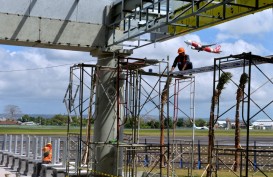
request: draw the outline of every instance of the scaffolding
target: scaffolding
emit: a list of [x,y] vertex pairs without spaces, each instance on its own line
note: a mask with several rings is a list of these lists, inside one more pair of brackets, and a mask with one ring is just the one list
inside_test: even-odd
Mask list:
[[[189,174],[192,174],[193,163],[194,129],[192,141],[186,142],[182,139],[177,139],[175,133],[175,129],[170,129],[176,124],[178,116],[183,115],[194,122],[194,108],[195,76],[170,76],[168,60],[163,60],[131,58],[119,57],[117,61],[117,68],[112,68],[86,64],[80,64],[72,66],[70,70],[70,82],[64,100],[69,115],[67,147],[69,156],[67,158],[67,175],[100,175],[105,176],[109,175],[96,170],[94,165],[97,161],[96,154],[97,149],[104,146],[117,147],[117,152],[116,157],[117,162],[122,161],[122,166],[118,167],[117,171],[122,171],[123,176],[138,176],[140,172],[147,175],[166,175],[175,174],[175,168],[176,164],[181,163],[181,157],[184,153],[184,158],[183,162],[188,165]],[[98,70],[107,70],[117,73],[116,82],[116,89],[110,88],[105,88],[105,91],[116,106],[115,112],[117,119],[117,138],[107,142],[96,142],[91,140],[91,127],[88,122],[96,121],[95,116],[97,113],[94,108],[96,103],[94,98],[96,83],[99,84],[99,75],[95,73]],[[144,141],[140,137],[140,132],[141,122],[150,118],[160,120],[161,133],[160,139],[153,142]],[[73,122],[80,119],[80,133],[73,133]],[[181,99],[189,99],[190,105],[178,105]],[[125,134],[122,132],[124,125],[129,126],[130,131]],[[170,108],[173,108],[174,116],[172,122],[170,115]],[[187,144],[184,150],[178,147],[182,147],[181,143]],[[87,128],[87,134],[83,133]],[[124,117],[123,122],[120,117]],[[173,77],[176,80],[172,82]],[[148,116],[155,115],[151,117]]]
[[[265,86],[267,82],[272,84],[272,80],[262,71],[261,64],[268,63],[272,63],[272,57],[262,57],[248,53],[244,53],[239,55],[232,55],[225,57],[215,59],[214,66],[205,67],[184,71],[173,72],[171,76],[168,73],[168,60],[160,60],[119,57],[117,60],[117,67],[113,68],[94,65],[80,64],[72,66],[70,71],[70,81],[64,101],[69,114],[68,131],[68,141],[67,174],[71,176],[85,174],[105,176],[109,175],[96,170],[94,164],[97,163],[96,153],[97,149],[104,146],[117,147],[116,162],[122,161],[122,166],[118,167],[117,171],[122,171],[123,176],[138,176],[140,173],[150,175],[169,175],[176,176],[176,169],[186,167],[188,170],[188,176],[193,176],[192,171],[196,163],[194,155],[196,154],[195,141],[194,137],[195,133],[194,127],[192,129],[192,138],[189,142],[176,136],[176,124],[179,117],[183,116],[190,120],[194,126],[195,121],[195,76],[191,76],[192,73],[208,72],[214,71],[213,84],[214,91],[221,74],[226,72],[224,70],[236,69],[235,71],[248,74],[249,79],[242,103],[242,117],[247,129],[247,136],[245,145],[241,144],[242,148],[238,149],[222,147],[214,144],[207,150],[213,152],[211,158],[208,157],[208,165],[206,169],[212,175],[213,171],[217,174],[218,167],[221,162],[226,168],[232,170],[224,161],[220,155],[222,151],[227,152],[231,152],[227,155],[232,155],[237,151],[240,155],[241,160],[240,173],[232,171],[235,176],[242,175],[245,167],[245,175],[248,175],[249,164],[263,174],[263,169],[250,160],[251,153],[268,152],[272,152],[269,150],[263,150],[255,149],[256,145],[250,147],[250,140],[249,129],[250,121],[259,114],[263,114],[270,119],[273,120],[268,112],[273,101],[272,100],[262,105],[256,101],[252,96]],[[115,112],[118,122],[116,130],[118,135],[117,138],[107,142],[96,142],[91,140],[91,127],[89,123],[95,121],[95,99],[94,99],[96,83],[100,85],[100,79],[96,72],[98,70],[105,70],[118,73],[115,78],[116,88],[103,88],[109,98],[116,106]],[[160,139],[156,139],[151,142],[141,139],[140,134],[141,121],[150,118],[160,120]],[[213,113],[214,115],[213,125],[215,125],[216,121],[231,111],[236,106],[227,107],[227,105],[221,105],[220,98]],[[259,73],[267,81],[256,88],[251,83],[251,79]],[[79,133],[74,134],[72,125],[75,120],[80,120],[81,126]],[[232,89],[237,88],[238,84],[231,78],[233,85]],[[123,132],[124,126],[129,126],[126,133]],[[172,124],[169,124],[171,119],[170,113],[173,113]],[[200,151],[199,149],[198,162],[200,167]],[[88,130],[86,135],[84,135],[85,125]],[[77,115],[79,119],[75,119],[72,114]],[[188,101],[190,105],[183,105]],[[156,117],[149,117],[152,115],[156,115]],[[164,99],[168,99],[164,104]],[[121,90],[116,91],[117,87]]]
[[[171,144],[172,150],[172,160],[171,158],[173,174],[175,174],[175,162],[179,159],[180,166],[182,169],[182,160],[183,154],[187,153],[189,158],[188,162],[188,176],[192,176],[193,175],[192,171],[194,167],[194,157],[195,131],[194,127],[195,123],[195,78],[196,77],[192,76],[190,78],[184,79],[176,78],[174,84],[174,91],[173,95],[174,99],[173,106],[174,111],[173,112],[173,117],[172,146]],[[179,116],[181,117],[181,114],[192,122],[192,137],[191,141],[185,141],[182,139],[177,139],[176,134],[176,126]],[[179,94],[181,94],[185,96],[189,96],[189,105],[185,105],[185,103],[183,104],[184,99],[182,99],[182,103],[181,103],[181,99],[179,99]],[[183,150],[182,145],[182,144],[186,144],[187,148]],[[188,112],[185,112],[185,107],[186,107],[189,106]]]
[[[66,158],[66,172],[68,176],[80,176],[82,173],[87,175],[91,173],[92,163],[88,162],[91,156],[90,153],[91,148],[90,144],[91,140],[91,123],[93,115],[92,115],[95,105],[95,101],[93,98],[95,94],[95,77],[96,65],[86,64],[81,63],[70,67],[70,71],[69,84],[64,97],[63,101],[66,107],[68,115],[67,138],[67,147],[68,156],[64,158]],[[73,130],[73,126],[76,121],[80,121],[80,131],[76,133]],[[84,137],[84,126],[88,130]]]
[[[257,90],[261,90],[268,83],[273,84],[272,79],[269,78],[267,74],[263,72],[260,64],[273,63],[272,56],[266,57],[257,56],[250,53],[243,53],[238,55],[231,55],[226,57],[216,58],[215,57],[214,64],[213,91],[213,99],[216,92],[216,83],[218,83],[221,74],[225,73],[224,69],[239,68],[241,74],[243,73],[248,76],[248,81],[243,91],[243,95],[241,101],[242,106],[240,107],[241,111],[241,119],[246,128],[246,140],[245,144],[240,144],[240,148],[223,149],[214,143],[215,136],[213,130],[217,120],[225,115],[235,108],[236,105],[232,105],[229,107],[221,105],[221,99],[217,100],[217,105],[210,120],[212,123],[209,136],[211,137],[213,141],[209,143],[208,152],[210,151],[213,153],[208,157],[207,176],[212,176],[213,172],[217,177],[218,164],[223,163],[228,169],[232,171],[233,175],[238,176],[248,176],[250,170],[252,165],[254,171],[258,170],[266,176],[262,169],[257,166],[250,158],[250,153],[265,152],[272,152],[269,150],[264,150],[256,149],[256,144],[251,150],[250,145],[251,141],[250,136],[250,121],[257,117],[258,115],[262,114],[273,122],[272,115],[270,117],[270,110],[272,110],[272,104],[273,100],[272,95],[268,95],[267,100],[263,100],[263,103],[254,100],[258,97],[254,95]],[[231,168],[225,164],[219,155],[219,153],[228,151],[232,154],[239,153],[240,161],[239,174],[233,169],[234,163]],[[264,83],[257,87],[256,85],[252,83],[252,79],[256,77],[260,80],[265,79],[265,83]],[[231,82],[235,89],[240,87],[232,77]],[[265,92],[271,86],[265,88]],[[245,171],[245,174],[243,174],[243,167]],[[236,72],[233,69],[232,72]]]

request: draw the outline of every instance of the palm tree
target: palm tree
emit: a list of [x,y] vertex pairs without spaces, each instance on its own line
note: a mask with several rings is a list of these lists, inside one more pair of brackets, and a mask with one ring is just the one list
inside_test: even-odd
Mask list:
[[238,149],[240,149],[240,125],[239,127],[240,122],[239,117],[240,119],[239,109],[241,100],[243,99],[245,85],[248,81],[248,75],[245,73],[244,72],[241,76],[239,85],[237,90],[236,103],[236,107],[235,124],[235,149],[236,147],[235,158],[234,171],[237,171],[240,161],[240,159]]
[[161,159],[161,168],[164,167],[164,153],[165,149],[163,148],[164,142],[164,128],[165,130],[164,124],[165,120],[164,122],[164,105],[166,104],[168,96],[169,87],[171,83],[172,79],[172,77],[168,77],[166,83],[162,92],[161,99],[161,105],[160,120],[160,124],[161,130],[160,137],[161,153],[160,151]]
[[213,155],[212,153],[214,145],[214,112],[215,106],[218,102],[218,101],[223,89],[226,88],[223,86],[228,83],[232,76],[233,75],[229,72],[225,72],[227,73],[222,73],[219,79],[219,81],[212,97],[211,104],[210,116],[209,127],[209,137],[208,154],[208,163],[209,165],[207,171],[207,177],[209,177],[211,176],[212,168],[212,161]]

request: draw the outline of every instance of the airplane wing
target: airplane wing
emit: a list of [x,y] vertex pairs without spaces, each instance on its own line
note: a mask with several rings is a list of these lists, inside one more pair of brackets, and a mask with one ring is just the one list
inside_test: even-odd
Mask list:
[[216,45],[217,44],[210,44],[206,45],[202,45],[202,48],[209,47]]

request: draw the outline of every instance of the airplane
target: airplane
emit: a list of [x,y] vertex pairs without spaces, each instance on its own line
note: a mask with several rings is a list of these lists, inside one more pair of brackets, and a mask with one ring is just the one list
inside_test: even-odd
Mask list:
[[204,51],[212,53],[217,53],[218,55],[221,51],[220,50],[221,46],[219,45],[214,48],[212,48],[210,47],[217,44],[202,45],[201,43],[194,42],[196,41],[187,40],[185,41],[184,41],[187,45],[191,45],[193,47],[190,47],[194,50],[198,50],[198,52],[200,51]]
[[197,127],[195,124],[193,125],[194,129],[201,130],[209,130],[209,128],[205,126],[201,127]]

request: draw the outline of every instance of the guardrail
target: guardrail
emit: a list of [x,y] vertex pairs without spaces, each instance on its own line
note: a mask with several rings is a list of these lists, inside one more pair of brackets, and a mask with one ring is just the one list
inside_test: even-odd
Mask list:
[[66,141],[61,140],[61,138],[57,137],[42,136],[28,135],[10,135],[6,134],[2,136],[2,142],[0,139],[1,147],[0,153],[1,157],[0,160],[0,164],[10,168],[17,171],[17,173],[25,175],[31,175],[32,177],[39,176],[38,171],[38,163],[41,163],[43,154],[42,149],[46,143],[51,142],[53,147],[52,158],[52,164],[42,164],[42,168],[40,173],[41,177],[46,177],[46,171],[55,167],[65,167],[65,158],[67,153],[66,148]]
[[[43,154],[42,149],[47,142],[51,142],[53,147],[52,160],[52,164],[42,164],[40,176],[45,177],[48,172],[52,170],[52,176],[57,177],[59,173],[67,173],[67,169],[72,171],[77,169],[75,165],[82,158],[78,155],[79,149],[75,148],[79,141],[75,141],[74,144],[70,143],[71,147],[67,148],[67,136],[62,137],[29,135],[10,135],[6,134],[4,135],[0,135],[0,164],[10,168],[20,174],[34,177],[38,176],[37,164],[41,163]],[[207,165],[207,144],[201,144],[199,141],[195,143],[193,151],[192,149],[191,143],[181,139],[174,144],[170,145],[171,161],[174,168],[185,169],[190,168],[192,162],[190,161],[191,153],[194,153],[194,157],[193,168],[200,169],[204,169]],[[264,144],[256,140],[250,147],[249,156],[249,160],[253,162],[253,168],[249,170],[257,171],[258,169],[262,169],[265,171],[273,171],[273,144],[270,142],[263,142],[267,144]],[[228,169],[232,167],[234,163],[234,148],[232,151],[233,146],[230,142],[222,141],[217,144],[216,152],[217,156],[216,165],[218,169]],[[158,158],[158,153],[152,151],[145,144],[137,149],[137,166],[150,167]],[[123,153],[130,152],[130,147]],[[131,161],[131,159],[124,159],[124,163],[126,160]],[[241,153],[243,159],[244,158],[243,153]],[[69,167],[65,166],[70,163]],[[68,148],[70,152],[66,152]],[[88,170],[93,171],[89,167]],[[129,157],[126,154],[125,157]]]

